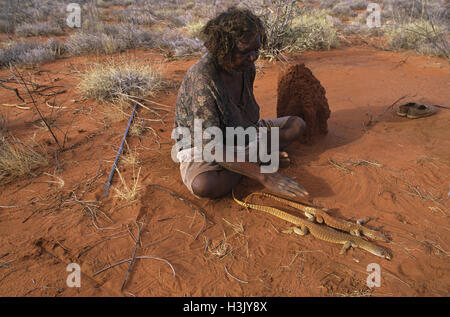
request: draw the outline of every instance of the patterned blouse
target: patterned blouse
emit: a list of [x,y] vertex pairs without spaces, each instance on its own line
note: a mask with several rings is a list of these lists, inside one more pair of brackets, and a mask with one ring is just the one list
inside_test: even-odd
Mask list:
[[[220,76],[219,69],[212,57],[207,53],[194,65],[187,71],[178,93],[174,123],[174,127],[186,127],[190,129],[191,137],[193,143],[194,131],[194,119],[203,119],[203,129],[210,127],[215,126],[221,129],[225,136],[225,127],[236,127],[240,126],[245,129],[251,126],[257,127],[259,116],[259,107],[254,97],[253,88],[256,71],[254,66],[251,71],[243,73],[243,89],[241,103],[238,105],[232,101]],[[208,140],[204,141],[204,145]]]

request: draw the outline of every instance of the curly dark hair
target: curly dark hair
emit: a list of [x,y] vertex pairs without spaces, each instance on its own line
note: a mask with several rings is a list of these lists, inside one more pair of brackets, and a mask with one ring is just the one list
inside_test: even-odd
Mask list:
[[234,7],[230,7],[228,10],[221,13],[219,15],[207,22],[201,31],[201,37],[204,41],[204,45],[208,51],[216,60],[219,65],[228,65],[231,61],[232,53],[238,42],[246,42],[252,35],[259,34],[261,37],[261,45],[264,46],[266,42],[266,32],[265,27],[260,18],[247,9],[241,9]]

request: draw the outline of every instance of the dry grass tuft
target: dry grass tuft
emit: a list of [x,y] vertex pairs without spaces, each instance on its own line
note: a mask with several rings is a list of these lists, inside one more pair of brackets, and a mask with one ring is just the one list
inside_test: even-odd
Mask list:
[[80,83],[79,87],[85,97],[97,99],[103,102],[116,103],[127,101],[129,97],[140,99],[153,94],[163,86],[163,80],[160,76],[160,70],[149,65],[139,63],[132,61],[119,61],[109,60],[108,62],[96,64],[84,74]]
[[130,128],[129,134],[132,136],[142,136],[144,133],[146,129],[145,121],[144,120],[140,118],[136,118]]
[[207,21],[201,20],[196,21],[188,22],[185,26],[185,28],[190,36],[194,38],[199,37],[201,29],[205,26],[206,22]]
[[139,179],[141,168],[139,168],[136,178],[134,175],[134,169],[133,172],[133,177],[134,181],[132,185],[128,186],[125,180],[117,168],[116,169],[116,170],[119,176],[122,186],[123,187],[121,189],[113,187],[116,192],[116,197],[117,197],[123,200],[129,201],[133,201],[137,198],[138,194],[141,189],[141,187],[139,184]]
[[242,235],[244,232],[244,228],[242,223],[240,223],[234,224],[228,221],[224,218],[222,218],[225,223],[232,228],[233,232],[234,232],[229,238],[236,234]]
[[207,245],[207,249],[210,254],[217,258],[222,259],[228,255],[229,255],[232,250],[232,248],[231,244],[226,241],[226,238],[222,239],[224,240],[214,241],[210,244]]
[[32,171],[37,168],[46,166],[50,163],[45,155],[34,150],[32,146],[24,143],[13,137],[12,136],[11,141],[3,139],[0,144],[0,183],[6,182],[12,178],[32,174]]
[[377,167],[384,167],[384,165],[376,162],[372,162],[367,160],[361,159],[356,160],[358,161],[351,161],[351,160],[343,162],[338,162],[334,159],[329,157],[328,162],[331,166],[332,166],[337,169],[342,170],[353,175],[353,171],[351,170],[346,167],[351,166],[356,167],[366,165]]
[[139,152],[138,152],[135,147],[132,151],[126,142],[127,147],[127,151],[126,154],[122,155],[120,159],[121,164],[125,165],[126,166],[132,166],[134,167],[140,164],[139,156]]

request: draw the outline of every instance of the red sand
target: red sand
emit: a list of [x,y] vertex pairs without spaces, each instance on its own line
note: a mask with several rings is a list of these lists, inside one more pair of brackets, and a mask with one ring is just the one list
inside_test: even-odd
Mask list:
[[[402,119],[386,108],[403,95],[417,95],[402,101],[416,100],[429,104],[449,104],[450,94],[448,88],[450,71],[445,61],[411,54],[380,51],[368,48],[347,48],[327,52],[309,52],[293,59],[291,64],[305,63],[325,89],[331,112],[327,134],[316,138],[312,144],[292,144],[288,149],[292,165],[281,172],[298,180],[311,193],[311,202],[331,209],[331,214],[345,219],[374,218],[368,225],[382,230],[392,238],[392,242],[379,244],[390,249],[394,256],[392,261],[382,260],[358,248],[340,256],[340,246],[317,240],[311,236],[286,235],[281,232],[290,224],[258,211],[246,211],[227,197],[217,200],[199,200],[192,197],[182,183],[177,164],[170,159],[173,112],[168,114],[164,124],[148,121],[162,139],[160,151],[150,130],[141,137],[128,137],[129,146],[140,153],[140,181],[142,188],[138,199],[130,203],[115,198],[112,190],[110,197],[95,203],[111,220],[97,210],[96,228],[88,211],[74,199],[90,204],[101,195],[128,119],[117,122],[103,112],[107,108],[91,100],[81,101],[76,86],[79,80],[70,63],[83,70],[84,64],[92,62],[92,57],[64,59],[37,67],[48,71],[34,77],[38,82],[59,78],[57,84],[66,86],[68,91],[56,100],[67,108],[60,110],[57,122],[63,132],[71,125],[68,143],[72,148],[54,157],[55,144],[48,146],[52,159],[48,168],[38,170],[35,177],[20,178],[1,188],[0,206],[18,206],[0,209],[0,296],[355,296],[449,296],[449,268],[450,236],[448,191],[450,183],[450,110],[442,109],[434,116],[416,120]],[[276,81],[284,65],[264,63],[254,85],[263,119],[276,116],[277,94]],[[36,141],[53,143],[47,131],[36,126],[37,116],[30,110],[2,107],[1,111],[8,115],[8,130],[23,140],[29,140],[36,132]],[[119,291],[129,265],[125,263],[93,276],[101,269],[132,256],[135,244],[129,230],[137,237],[136,219],[145,221],[137,254],[163,258],[173,265],[176,277],[166,262],[148,259],[136,259],[124,290]],[[196,60],[165,62],[164,76],[179,84],[185,72]],[[207,221],[181,201],[160,190],[144,185],[149,183],[159,184],[196,203],[204,209]],[[66,284],[68,263],[78,263],[81,267],[81,288],[69,288]],[[378,263],[381,268],[381,286],[370,289],[366,284],[369,263]],[[175,106],[177,88],[173,87],[150,98],[158,103]],[[236,189],[240,197],[262,188],[253,181],[246,180]],[[138,51],[128,53],[146,63],[162,58]],[[2,90],[1,103],[18,103],[13,92]],[[131,167],[121,167],[122,176],[131,185],[133,174]],[[139,109],[138,117],[155,118],[146,109]],[[60,177],[65,183],[61,186],[53,182],[58,181],[48,173]],[[119,177],[115,174],[113,186],[120,187]],[[50,114],[50,108],[40,105],[46,114]],[[2,78],[10,76],[6,71],[1,71]],[[330,165],[331,159],[343,168]],[[365,163],[361,160],[377,163],[383,166]],[[203,225],[205,229],[194,239]]]

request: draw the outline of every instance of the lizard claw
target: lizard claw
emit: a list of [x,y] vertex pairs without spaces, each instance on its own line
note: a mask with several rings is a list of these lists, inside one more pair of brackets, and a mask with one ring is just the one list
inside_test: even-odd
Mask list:
[[366,218],[362,219],[358,219],[356,222],[356,224],[361,225],[363,225],[371,220],[371,218]]
[[289,228],[281,231],[283,232],[281,233],[290,234],[294,233],[294,230],[292,226],[291,228]]

